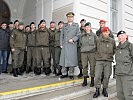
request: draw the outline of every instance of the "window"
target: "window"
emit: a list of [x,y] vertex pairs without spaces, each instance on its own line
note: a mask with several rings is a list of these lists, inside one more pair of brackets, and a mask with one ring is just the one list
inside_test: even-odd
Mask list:
[[118,29],[118,0],[111,0],[111,4],[110,8],[111,12],[111,25],[112,31],[116,33]]

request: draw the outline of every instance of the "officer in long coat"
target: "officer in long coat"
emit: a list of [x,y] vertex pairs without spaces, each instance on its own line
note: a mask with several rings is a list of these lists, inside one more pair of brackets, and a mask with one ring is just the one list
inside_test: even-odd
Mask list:
[[119,31],[117,35],[119,42],[118,46],[117,46],[115,54],[116,64],[116,84],[117,96],[119,100],[133,100],[133,44],[131,43],[127,40],[127,36],[125,31]]
[[58,65],[63,66],[62,69],[62,74],[61,78],[63,78],[68,77],[67,70],[68,67],[69,69],[69,74],[70,79],[74,79],[74,67],[78,65],[77,56],[77,45],[76,41],[78,40],[78,35],[80,32],[79,26],[78,24],[73,22],[74,18],[74,13],[72,12],[70,12],[66,14],[68,22],[63,25],[65,26],[63,26],[60,38],[60,42],[62,50],[61,51],[60,64]]

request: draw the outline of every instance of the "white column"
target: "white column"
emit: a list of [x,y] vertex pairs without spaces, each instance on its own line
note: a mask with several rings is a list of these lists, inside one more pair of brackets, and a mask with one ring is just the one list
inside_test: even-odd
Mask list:
[[111,12],[110,8],[111,4],[111,0],[108,0],[107,4],[108,6],[107,13],[108,11],[107,16],[107,26],[111,28],[111,21],[110,23],[111,19]]

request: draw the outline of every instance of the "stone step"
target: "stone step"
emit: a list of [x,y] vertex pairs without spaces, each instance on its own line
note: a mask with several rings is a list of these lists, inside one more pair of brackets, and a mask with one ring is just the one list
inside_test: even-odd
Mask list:
[[[31,95],[27,95],[27,97],[25,96],[24,98],[24,96],[13,98],[13,100],[93,100],[93,94],[95,92],[95,88],[90,88],[89,86],[83,87],[81,85],[82,81],[80,82],[78,82],[72,85],[66,85],[57,89],[54,89],[48,92],[49,91],[45,92],[41,92],[37,94]],[[95,100],[112,100],[110,99],[114,100],[111,98],[116,98],[116,91],[115,80],[113,79],[111,79],[109,85],[108,93],[109,91],[109,96],[110,97],[106,98],[101,95],[100,96],[98,99],[94,99]]]

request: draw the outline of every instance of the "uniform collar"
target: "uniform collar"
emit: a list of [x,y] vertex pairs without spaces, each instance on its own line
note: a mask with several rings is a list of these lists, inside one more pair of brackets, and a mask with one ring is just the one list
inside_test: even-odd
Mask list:
[[118,48],[122,49],[127,47],[129,44],[129,42],[127,40],[126,42],[122,44],[120,43],[119,42]]

